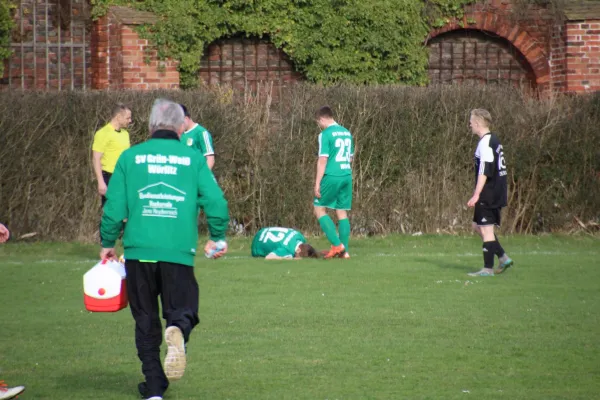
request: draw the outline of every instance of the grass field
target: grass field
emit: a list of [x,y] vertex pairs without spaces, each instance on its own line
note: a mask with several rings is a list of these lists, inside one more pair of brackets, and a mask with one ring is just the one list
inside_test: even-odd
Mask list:
[[[196,272],[201,287],[200,325],[194,330],[188,349],[188,368],[183,379],[171,385],[164,399],[600,399],[600,239],[588,237],[506,237],[501,240],[516,266],[503,275],[490,278],[469,278],[466,273],[482,267],[481,244],[477,237],[421,236],[392,236],[351,241],[351,260],[265,261],[248,257],[250,239],[233,239],[227,258],[218,260],[197,259]],[[142,378],[134,344],[133,321],[128,309],[113,314],[91,313],[84,310],[82,298],[82,274],[94,265],[98,246],[75,244],[30,244],[10,243],[0,247],[0,377],[10,385],[27,385],[27,391],[18,399],[137,399],[137,384]]]

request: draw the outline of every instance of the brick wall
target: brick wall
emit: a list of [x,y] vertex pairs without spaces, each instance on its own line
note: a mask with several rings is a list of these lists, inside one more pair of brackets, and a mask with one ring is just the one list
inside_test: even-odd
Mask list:
[[566,52],[566,30],[563,24],[554,26],[550,40],[549,61],[550,72],[552,78],[551,82],[553,92],[567,92],[567,84],[566,77],[567,73]]
[[89,89],[91,72],[90,35],[91,20],[87,0],[73,0],[69,2],[46,0],[15,0],[15,25],[10,46],[13,54],[5,63],[4,75],[0,81],[0,89],[49,90]]
[[[555,92],[586,92],[600,90],[600,2],[582,0],[566,7],[564,22],[541,6],[532,6],[516,15],[510,0],[483,0],[466,8],[464,17],[430,33],[427,43],[432,50],[430,76],[434,82],[483,81],[487,83],[502,81],[522,82],[528,80],[541,92],[549,95]],[[176,63],[172,60],[158,61],[155,52],[148,50],[148,42],[137,35],[134,28],[141,23],[153,23],[157,18],[153,14],[116,6],[111,7],[107,15],[92,23],[87,0],[16,0],[16,27],[11,45],[13,56],[7,61],[4,75],[0,80],[0,88],[52,90],[79,89],[138,89],[179,88],[179,76]],[[271,82],[276,89],[302,78],[286,55],[267,41],[255,39],[229,38],[210,44],[201,62],[200,77],[207,84],[231,85],[238,91],[255,91],[264,86],[261,82]],[[484,54],[471,56],[470,49],[485,49]],[[476,39],[470,32],[481,33]]]
[[492,34],[470,29],[462,29],[449,32],[438,36],[431,40],[429,44],[429,77],[431,83],[452,83],[509,84],[525,88],[535,88],[535,76],[529,64],[522,54],[511,45],[507,40]]
[[551,93],[552,89],[550,70],[548,59],[550,48],[550,40],[552,29],[551,17],[545,15],[545,10],[538,7],[531,7],[527,15],[520,16],[520,22],[518,22],[513,13],[513,6],[509,0],[486,0],[465,8],[465,14],[461,20],[453,20],[443,27],[432,31],[426,43],[431,44],[431,39],[446,33],[454,31],[474,30],[490,33],[495,37],[504,39],[520,54],[515,54],[515,59],[523,60],[524,69],[532,71],[531,78],[534,87],[542,93]]
[[[474,29],[483,32],[488,32],[505,39],[520,53],[516,55],[516,59],[523,58],[533,72],[533,79],[540,93],[547,96],[557,92],[577,93],[600,90],[600,2],[583,0],[576,3],[566,3],[563,16],[558,16],[542,6],[532,6],[515,10],[510,0],[485,0],[466,8],[464,18],[460,21],[452,21],[445,26],[430,33],[429,43],[434,52],[438,52],[436,41],[431,39],[450,32]],[[429,57],[435,63],[435,57]],[[479,75],[486,71],[480,70]]]
[[265,88],[265,82],[269,82],[269,93],[276,98],[279,94],[279,89],[293,82],[303,80],[303,76],[295,70],[292,62],[285,53],[266,40],[255,38],[228,38],[211,43],[201,61],[199,77],[206,84],[231,86],[236,92],[256,94],[259,89]]
[[566,46],[566,90],[570,92],[584,92],[600,90],[600,19],[583,21],[569,22],[565,26]]
[[139,90],[162,89],[174,89],[179,87],[179,74],[177,70],[177,64],[172,60],[159,61],[155,52],[148,48],[148,41],[139,37],[134,27],[143,23],[152,23],[157,18],[152,14],[133,10],[122,7],[112,7],[106,16],[99,19],[94,26],[92,45],[92,59],[93,67],[92,88],[97,89],[135,89]]

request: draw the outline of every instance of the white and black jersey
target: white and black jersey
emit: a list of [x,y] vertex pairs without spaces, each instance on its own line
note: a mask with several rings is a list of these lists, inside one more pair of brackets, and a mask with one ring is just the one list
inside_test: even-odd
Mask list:
[[488,133],[481,138],[475,152],[475,185],[479,175],[485,175],[487,179],[479,198],[479,203],[483,206],[489,208],[501,208],[507,206],[507,171],[504,157],[503,148],[497,136],[492,133]]

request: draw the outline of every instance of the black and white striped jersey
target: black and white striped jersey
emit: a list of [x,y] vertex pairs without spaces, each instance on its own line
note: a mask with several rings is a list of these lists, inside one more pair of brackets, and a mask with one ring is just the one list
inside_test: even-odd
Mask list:
[[507,206],[507,170],[502,146],[497,136],[491,132],[481,137],[474,155],[475,167],[475,185],[479,175],[485,175],[487,179],[479,198],[479,203],[483,206],[491,208],[499,208]]

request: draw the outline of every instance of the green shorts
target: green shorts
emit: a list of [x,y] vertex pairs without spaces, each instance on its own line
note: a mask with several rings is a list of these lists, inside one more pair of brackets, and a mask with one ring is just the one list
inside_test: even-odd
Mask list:
[[321,198],[314,198],[313,204],[316,206],[339,210],[351,210],[352,202],[352,175],[336,176],[325,175],[321,181],[320,190]]

